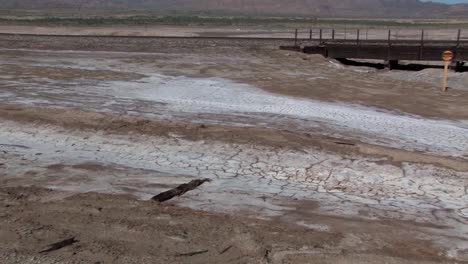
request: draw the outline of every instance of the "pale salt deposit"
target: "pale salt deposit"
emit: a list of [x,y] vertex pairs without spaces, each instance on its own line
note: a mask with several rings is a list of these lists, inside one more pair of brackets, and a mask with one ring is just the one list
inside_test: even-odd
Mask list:
[[[223,123],[230,118],[221,119],[205,117],[192,118],[191,115],[208,114],[238,115],[249,118],[242,121],[230,120],[230,124],[247,126],[260,124],[268,126],[298,130],[360,140],[369,143],[436,154],[468,158],[468,126],[466,121],[431,120],[419,117],[393,113],[358,105],[322,102],[298,98],[294,98],[266,92],[251,85],[234,82],[223,78],[192,78],[183,76],[175,77],[154,73],[155,69],[145,66],[138,67],[123,63],[118,59],[129,55],[127,53],[97,52],[72,52],[72,59],[62,56],[68,52],[49,52],[60,54],[59,58],[42,55],[32,66],[46,66],[67,69],[107,70],[124,75],[131,73],[141,74],[144,78],[124,81],[76,79],[67,81],[42,78],[30,78],[15,80],[6,79],[1,81],[5,87],[16,87],[4,92],[0,91],[0,102],[29,104],[53,107],[75,107],[95,111],[126,113],[154,118],[184,118],[193,122],[213,122]],[[5,59],[5,63],[30,64],[27,60],[13,57]],[[97,60],[92,54],[103,56],[105,60]],[[197,58],[178,58],[192,61]]]
[[[183,114],[187,115],[200,113],[219,114],[236,114],[241,113],[267,121],[273,115],[284,119],[297,120],[304,129],[323,125],[344,137],[357,138],[366,142],[399,148],[414,149],[431,153],[461,157],[468,155],[468,126],[463,122],[424,119],[419,117],[395,114],[361,106],[323,102],[277,95],[266,92],[247,84],[237,83],[221,78],[201,78],[173,77],[156,74],[136,81],[110,81],[66,87],[49,79],[49,84],[34,85],[24,83],[19,86],[24,86],[21,96],[1,93],[0,100],[26,104],[51,104],[55,107],[69,105],[95,108],[99,111],[115,111],[113,106],[117,104],[121,105],[118,110],[139,108],[144,101],[146,113],[164,114],[166,115]],[[52,100],[49,94],[63,94],[63,100]],[[138,115],[138,110],[131,110]],[[159,103],[152,106],[150,102]]]
[[142,79],[139,83],[131,82],[110,82],[101,86],[102,90],[106,95],[121,98],[142,100],[167,103],[172,111],[179,112],[206,113],[235,113],[239,112],[260,114],[264,113],[305,119],[312,123],[317,122],[323,123],[345,134],[357,135],[361,134],[370,137],[370,141],[378,140],[394,147],[412,148],[456,156],[463,156],[468,154],[468,126],[460,122],[441,120],[432,120],[411,116],[400,115],[361,106],[321,102],[305,99],[294,98],[268,93],[250,85],[231,82],[231,81],[219,78],[200,79],[183,77],[172,77],[154,74],[150,77]]

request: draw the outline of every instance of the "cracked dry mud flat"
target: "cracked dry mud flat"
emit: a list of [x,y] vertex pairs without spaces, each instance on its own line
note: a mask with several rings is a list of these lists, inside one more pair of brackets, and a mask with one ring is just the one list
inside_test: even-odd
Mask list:
[[[170,187],[197,178],[211,178],[212,182],[175,200],[176,204],[196,209],[234,214],[239,213],[264,219],[279,219],[321,232],[329,232],[342,228],[337,224],[308,214],[374,221],[387,220],[416,223],[420,226],[407,232],[422,241],[431,241],[446,257],[468,261],[468,172],[448,166],[410,162],[395,163],[384,156],[341,154],[311,146],[296,148],[261,145],[249,142],[243,144],[206,140],[192,141],[174,132],[167,137],[138,134],[119,135],[101,131],[74,130],[41,123],[15,121],[4,115],[0,129],[0,159],[3,183],[8,186],[32,185],[74,192],[98,192],[116,194],[132,194],[145,200]],[[179,56],[172,54],[146,54],[143,62],[127,53],[29,52],[21,51],[21,57],[3,50],[3,60],[0,99],[2,103],[36,107],[71,108],[114,115],[130,115],[159,120],[173,119],[184,122],[243,127],[263,127],[301,132],[306,131],[318,136],[328,136],[455,159],[465,163],[468,153],[468,124],[466,120],[436,119],[392,112],[353,104],[323,102],[268,93],[250,85],[219,78],[186,78],[202,65],[213,67],[221,61],[232,63],[262,63],[260,58],[250,59],[208,56],[200,63],[201,56]],[[333,78],[332,65],[326,70],[318,71],[309,78],[312,86],[316,80]],[[348,249],[359,250],[365,235],[350,233]],[[301,73],[284,70],[280,73],[290,77]],[[187,67],[176,71],[184,63]]]
[[[5,169],[16,178],[26,178],[35,185],[65,190],[85,192],[90,191],[110,193],[132,193],[145,200],[162,190],[157,184],[182,183],[193,177],[207,177],[215,180],[201,190],[190,193],[177,200],[179,204],[193,208],[226,212],[250,209],[252,214],[262,217],[287,216],[295,207],[287,202],[293,199],[320,201],[318,212],[325,214],[373,219],[397,219],[446,226],[443,230],[427,227],[430,231],[427,238],[434,234],[436,242],[454,256],[468,247],[466,240],[468,208],[465,201],[468,197],[466,185],[468,173],[418,164],[403,164],[402,167],[379,164],[379,160],[362,157],[342,157],[329,153],[312,149],[305,149],[301,151],[281,150],[259,146],[186,141],[175,136],[167,139],[151,137],[113,137],[84,133],[71,133],[47,127],[20,126],[7,121],[0,131],[2,149],[9,154],[1,154],[9,161]],[[83,177],[79,169],[88,163],[115,166],[121,169],[109,174]],[[321,230],[331,228],[325,223],[309,223],[308,218],[292,217],[290,221]],[[60,171],[50,172],[62,167],[74,168],[64,176]]]

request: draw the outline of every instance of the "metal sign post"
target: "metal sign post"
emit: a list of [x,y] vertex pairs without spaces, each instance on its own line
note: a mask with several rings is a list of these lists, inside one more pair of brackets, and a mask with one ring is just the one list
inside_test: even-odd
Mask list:
[[451,51],[444,51],[442,55],[442,59],[444,60],[444,67],[443,80],[443,84],[442,91],[445,92],[446,92],[447,88],[447,79],[448,69],[449,65],[452,60],[454,56],[453,52]]

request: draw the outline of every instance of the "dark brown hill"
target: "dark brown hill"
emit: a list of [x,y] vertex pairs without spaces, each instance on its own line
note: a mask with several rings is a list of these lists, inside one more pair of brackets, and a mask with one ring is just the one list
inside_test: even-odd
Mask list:
[[291,15],[328,16],[373,17],[433,17],[468,16],[468,4],[447,5],[438,3],[424,2],[417,0],[287,0],[169,0],[0,0],[0,9],[28,9],[41,10],[56,9],[128,10],[152,10],[157,11],[166,10],[204,11],[258,15]]

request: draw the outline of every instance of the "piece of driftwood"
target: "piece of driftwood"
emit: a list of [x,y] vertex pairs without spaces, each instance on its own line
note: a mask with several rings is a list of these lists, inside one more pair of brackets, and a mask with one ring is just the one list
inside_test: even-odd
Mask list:
[[201,185],[206,182],[210,182],[212,180],[208,179],[195,179],[197,180],[193,180],[188,183],[182,184],[175,188],[165,192],[163,192],[153,197],[152,200],[159,202],[164,202],[169,200],[177,196],[181,196],[187,192],[195,189]]
[[58,250],[67,246],[73,245],[75,243],[79,241],[77,240],[73,237],[53,244],[50,244],[47,249],[41,251],[38,253],[46,253]]
[[180,257],[185,256],[193,256],[206,253],[209,251],[207,250],[198,250],[200,251],[196,251],[187,253],[177,254],[176,256]]
[[223,254],[230,250],[233,246],[231,245],[222,250],[219,254]]
[[340,145],[354,146],[357,144],[346,142],[338,142],[338,141],[333,143]]

